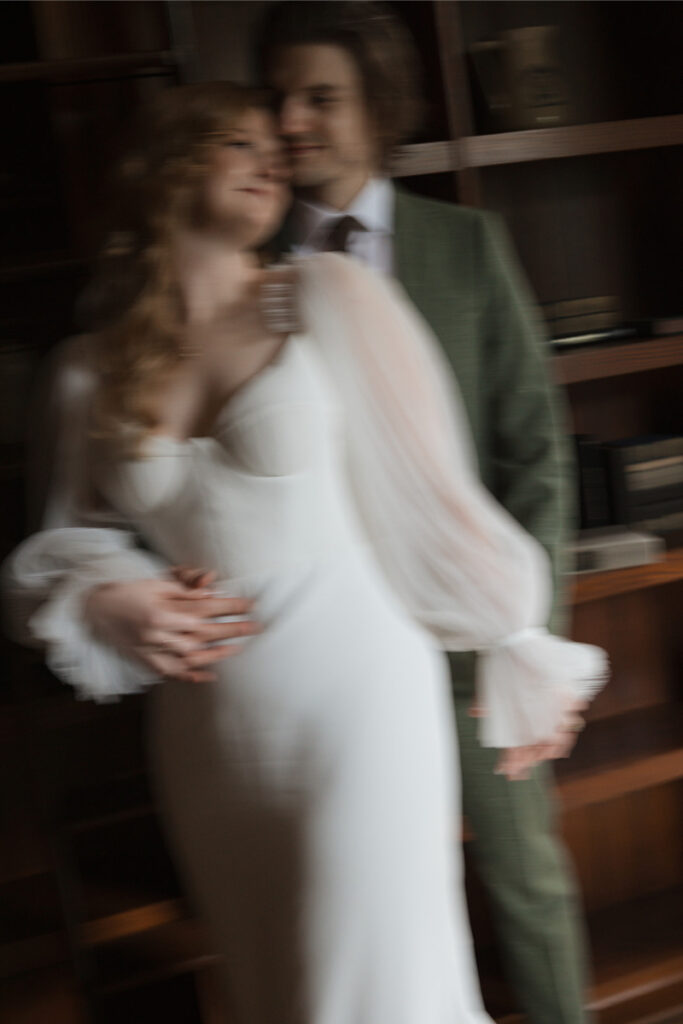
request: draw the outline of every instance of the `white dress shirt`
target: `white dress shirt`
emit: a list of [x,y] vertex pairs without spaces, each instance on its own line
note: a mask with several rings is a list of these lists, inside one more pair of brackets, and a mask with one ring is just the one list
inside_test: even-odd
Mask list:
[[297,243],[292,247],[294,252],[303,255],[309,255],[324,248],[325,240],[335,221],[346,215],[353,216],[366,230],[351,232],[347,246],[348,252],[369,265],[388,274],[393,273],[393,237],[395,194],[391,181],[383,178],[372,178],[346,209],[342,211],[318,202],[296,198],[293,209],[293,220]]

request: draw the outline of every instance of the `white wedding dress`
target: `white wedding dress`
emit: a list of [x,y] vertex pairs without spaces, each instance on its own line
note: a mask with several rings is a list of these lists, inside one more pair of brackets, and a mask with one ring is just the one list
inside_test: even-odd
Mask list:
[[[161,809],[183,878],[224,959],[230,1018],[236,1024],[482,1024],[488,1020],[479,996],[465,907],[460,849],[458,773],[444,647],[483,649],[480,690],[488,711],[483,739],[494,746],[529,742],[551,735],[569,694],[593,692],[605,672],[599,651],[549,637],[542,629],[548,599],[542,554],[476,483],[462,425],[451,412],[432,340],[392,285],[338,256],[324,256],[301,266],[304,332],[289,338],[276,361],[226,402],[211,436],[180,441],[158,435],[145,440],[143,456],[94,478],[109,505],[164,561],[215,568],[226,593],[252,597],[265,631],[219,667],[218,682],[195,686],[167,681],[151,691],[151,761]],[[85,694],[100,697],[137,688],[142,674],[88,637],[78,619],[78,595],[96,579],[110,578],[117,557],[134,577],[144,556],[126,550],[118,535],[71,511],[61,524],[26,543],[10,566],[11,587],[51,593],[31,622],[33,631],[50,645],[53,666]],[[77,505],[74,470],[56,503]]]

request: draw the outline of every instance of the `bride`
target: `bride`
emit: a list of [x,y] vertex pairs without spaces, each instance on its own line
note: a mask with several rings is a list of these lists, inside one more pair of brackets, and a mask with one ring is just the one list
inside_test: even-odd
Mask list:
[[46,529],[21,545],[6,569],[10,594],[48,597],[29,621],[32,634],[47,644],[50,666],[84,696],[107,700],[159,680],[97,637],[88,626],[89,595],[108,579],[141,576],[150,556],[131,547],[133,532],[164,562],[213,566],[233,612],[252,602],[264,629],[246,640],[238,656],[216,661],[216,678],[197,686],[170,677],[150,691],[150,761],[169,841],[188,889],[224,958],[232,1021],[252,1024],[484,1024],[465,909],[457,829],[459,795],[444,649],[478,650],[482,743],[505,749],[499,769],[512,775],[569,747],[575,709],[591,697],[606,676],[602,651],[551,637],[544,628],[551,593],[545,554],[479,484],[454,383],[426,327],[395,284],[334,253],[264,270],[252,253],[276,228],[288,201],[280,152],[268,115],[251,92],[228,84],[183,86],[160,96],[140,151],[125,164],[128,202],[124,230],[114,240],[101,294],[99,331],[66,344],[53,387],[61,424]]

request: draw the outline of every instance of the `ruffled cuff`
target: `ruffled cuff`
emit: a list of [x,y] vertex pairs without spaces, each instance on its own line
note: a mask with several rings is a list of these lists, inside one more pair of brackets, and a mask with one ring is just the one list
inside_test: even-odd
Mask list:
[[546,742],[553,738],[572,703],[579,700],[589,701],[604,685],[609,673],[608,659],[604,651],[595,646],[567,641],[539,627],[521,630],[479,653],[477,668],[477,692],[483,715],[479,722],[481,744],[486,747],[506,748]]
[[92,570],[73,575],[56,589],[52,596],[29,621],[29,628],[34,638],[46,647],[46,664],[59,679],[74,687],[79,699],[91,699],[100,703],[115,701],[125,694],[141,692],[160,679],[144,667],[121,655],[112,647],[97,640],[83,616],[83,602],[92,587],[105,582],[111,582],[111,577],[104,579],[100,573]]
[[95,638],[83,616],[83,600],[92,587],[105,583],[158,577],[166,569],[155,556],[134,547],[131,535],[122,531],[87,528],[62,528],[36,534],[21,545],[3,566],[4,609],[9,631],[20,642],[45,646],[47,665],[60,679],[74,687],[80,697],[103,701],[117,700],[121,695],[140,691],[158,680],[155,675]]

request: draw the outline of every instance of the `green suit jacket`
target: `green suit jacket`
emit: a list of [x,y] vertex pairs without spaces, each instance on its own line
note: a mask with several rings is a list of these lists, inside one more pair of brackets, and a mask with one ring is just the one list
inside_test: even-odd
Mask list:
[[[492,493],[550,553],[555,577],[555,599],[551,626],[559,631],[563,626],[563,606],[560,583],[564,546],[574,510],[573,473],[567,440],[564,402],[550,382],[547,347],[542,322],[500,219],[494,214],[417,197],[396,190],[394,272],[442,344],[457,377],[473,434],[482,480]],[[473,659],[451,655],[454,683],[459,691],[471,684]]]
[[[501,221],[495,214],[419,197],[396,190],[394,260],[395,275],[438,338],[454,370],[470,422],[484,485],[547,550],[553,562],[556,599],[550,626],[558,631],[563,627],[562,603],[559,584],[566,534],[573,515],[572,465],[565,433],[564,403],[550,382],[547,347],[540,318]],[[474,658],[470,655],[450,656],[455,692],[468,693],[473,686]],[[279,242],[292,235],[286,226]]]

